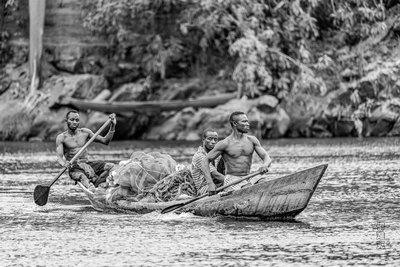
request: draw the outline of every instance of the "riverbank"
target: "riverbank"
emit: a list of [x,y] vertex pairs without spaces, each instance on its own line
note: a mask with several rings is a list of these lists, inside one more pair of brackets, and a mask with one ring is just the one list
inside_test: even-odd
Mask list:
[[[400,6],[389,1],[385,6],[370,6],[371,11],[356,7],[345,11],[369,20],[355,21],[352,29],[345,18],[328,20],[316,12],[324,9],[327,17],[335,17],[339,11],[328,1],[321,1],[310,14],[290,11],[296,7],[289,5],[277,6],[273,10],[285,9],[288,13],[272,12],[272,17],[265,17],[264,33],[257,33],[256,23],[242,22],[247,26],[226,29],[235,33],[236,46],[229,43],[217,33],[205,41],[198,36],[197,29],[208,18],[205,14],[215,8],[231,10],[229,6],[186,6],[181,3],[172,10],[164,11],[165,6],[155,6],[126,2],[124,8],[133,12],[138,6],[154,13],[154,29],[150,35],[127,28],[128,41],[120,36],[110,40],[99,32],[105,29],[97,19],[108,12],[103,6],[88,7],[77,1],[69,1],[64,5],[48,4],[44,43],[44,59],[41,65],[41,80],[39,90],[30,95],[30,77],[28,65],[28,43],[26,33],[11,23],[19,13],[6,17],[4,25],[15,32],[7,43],[3,40],[9,56],[7,61],[0,64],[0,112],[0,140],[13,140],[50,141],[65,129],[64,116],[68,109],[76,107],[66,105],[62,99],[71,98],[97,103],[110,103],[159,101],[163,103],[179,100],[197,99],[235,93],[236,98],[214,107],[181,107],[175,110],[160,112],[156,109],[144,112],[119,112],[115,140],[199,140],[201,131],[209,127],[216,128],[221,136],[226,136],[230,130],[227,120],[231,112],[241,110],[248,114],[253,134],[261,138],[277,138],[379,137],[400,135],[400,46],[400,17],[397,12]],[[107,119],[103,109],[81,109],[82,126],[95,130]],[[205,16],[200,20],[181,23],[185,11],[193,8]],[[271,31],[269,19],[282,20],[296,28],[284,38],[287,29],[276,24]],[[262,19],[254,15],[251,5],[242,4],[248,20],[254,22]],[[315,25],[310,28],[292,21],[304,19],[303,15],[313,17]],[[270,40],[264,35],[283,38],[280,47],[270,47]],[[107,20],[105,24],[116,32],[125,26],[124,21],[118,21],[116,25]],[[310,33],[298,37],[301,41],[294,41],[289,37],[303,30]],[[247,27],[255,27],[254,32],[244,31]],[[27,12],[25,2],[19,12]],[[57,14],[63,17],[62,23],[56,20]],[[89,11],[93,13],[85,17],[80,15]],[[60,35],[60,28],[69,34]],[[93,36],[88,29],[99,34]],[[215,30],[212,22],[209,30]],[[221,46],[212,46],[213,41]],[[267,5],[265,13],[270,12]]]

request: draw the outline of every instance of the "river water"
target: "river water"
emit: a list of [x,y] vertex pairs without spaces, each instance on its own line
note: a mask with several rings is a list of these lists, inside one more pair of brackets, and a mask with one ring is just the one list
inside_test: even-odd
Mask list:
[[[33,201],[32,192],[36,185],[49,183],[60,169],[55,162],[54,143],[0,143],[0,231],[1,235],[0,266],[306,266],[375,266],[379,265],[400,266],[400,209],[399,205],[400,185],[400,141],[396,138],[374,139],[301,139],[262,141],[273,160],[270,175],[282,175],[325,163],[329,164],[328,168],[308,206],[293,222],[270,222],[217,217],[213,218],[198,217],[190,214],[161,214],[156,212],[144,215],[96,212],[92,209],[80,188],[63,176],[51,187],[48,204],[42,207],[36,206]],[[113,142],[107,147],[96,144],[91,146],[90,153],[93,158],[117,162],[125,159],[136,150],[167,152],[180,163],[187,164],[198,145],[194,143],[149,142]],[[254,166],[259,162],[256,156]]]

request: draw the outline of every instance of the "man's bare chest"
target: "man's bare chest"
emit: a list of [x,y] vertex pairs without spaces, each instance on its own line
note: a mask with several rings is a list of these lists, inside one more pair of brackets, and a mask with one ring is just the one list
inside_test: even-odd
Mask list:
[[243,156],[251,156],[254,150],[254,147],[252,143],[250,142],[240,142],[236,141],[231,143],[230,144],[226,150],[226,154],[231,157],[235,158]]
[[70,135],[65,137],[64,142],[64,146],[71,149],[81,147],[85,144],[87,139],[87,135],[85,134],[78,134],[76,135]]

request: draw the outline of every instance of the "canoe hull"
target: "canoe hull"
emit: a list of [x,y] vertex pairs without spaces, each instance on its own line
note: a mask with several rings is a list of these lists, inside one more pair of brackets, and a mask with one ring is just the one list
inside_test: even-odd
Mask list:
[[[271,180],[264,181],[262,180],[256,184],[239,190],[207,197],[194,202],[179,209],[177,212],[190,212],[196,215],[203,216],[220,216],[249,217],[258,218],[264,220],[291,220],[306,208],[314,192],[328,165],[325,164],[294,173]],[[172,205],[186,201],[177,201],[156,203],[134,202],[127,200],[120,200],[113,203],[107,203],[101,195],[98,196],[88,191],[82,186],[86,193],[93,207],[97,210],[103,211],[108,210],[139,213],[147,213],[158,210],[161,210]]]
[[306,208],[321,178],[328,165],[323,165],[271,180],[259,183],[252,186],[235,191],[226,196],[217,196],[208,198],[202,201],[195,202],[181,209],[192,212],[197,215],[204,216],[222,215],[226,216],[245,217],[257,217],[262,219],[277,218],[293,218]]

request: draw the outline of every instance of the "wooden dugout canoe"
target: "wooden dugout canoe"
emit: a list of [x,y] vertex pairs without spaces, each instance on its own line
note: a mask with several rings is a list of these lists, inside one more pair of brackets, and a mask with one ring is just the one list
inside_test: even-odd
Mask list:
[[[265,181],[261,180],[254,185],[224,194],[219,194],[201,199],[179,209],[178,212],[190,212],[199,216],[218,216],[251,217],[266,220],[292,220],[306,208],[316,188],[328,165],[324,164],[270,180]],[[153,203],[143,202],[135,202],[127,200],[119,200],[112,203],[107,203],[105,199],[105,195],[90,192],[80,184],[88,197],[94,209],[101,211],[111,210],[115,211],[141,213],[141,214],[163,209],[175,204],[186,202],[187,200],[182,201],[160,202]]]

